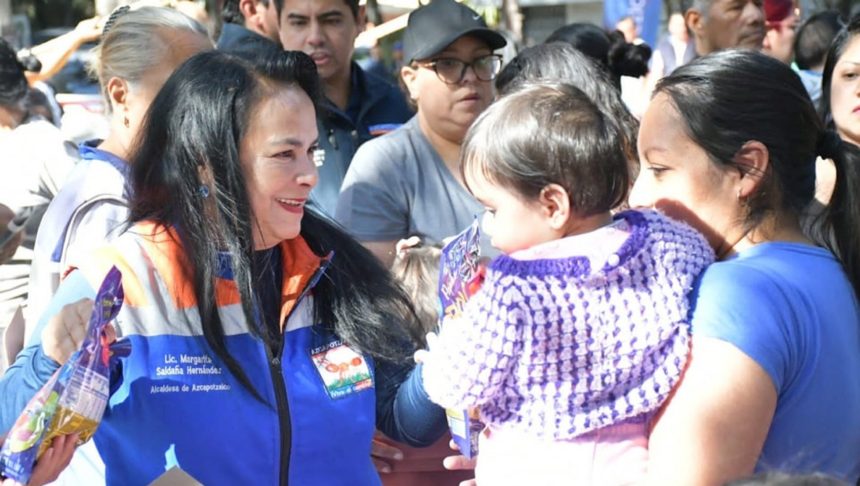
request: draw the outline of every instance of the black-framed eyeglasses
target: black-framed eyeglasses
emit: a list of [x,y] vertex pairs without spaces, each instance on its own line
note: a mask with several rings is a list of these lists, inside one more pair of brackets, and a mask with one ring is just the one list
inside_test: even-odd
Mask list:
[[440,80],[448,84],[457,84],[461,82],[465,75],[467,68],[471,67],[478,80],[485,81],[493,81],[501,69],[502,63],[502,58],[500,55],[492,54],[479,57],[469,62],[454,58],[441,57],[425,62],[419,62],[418,64],[433,69]]

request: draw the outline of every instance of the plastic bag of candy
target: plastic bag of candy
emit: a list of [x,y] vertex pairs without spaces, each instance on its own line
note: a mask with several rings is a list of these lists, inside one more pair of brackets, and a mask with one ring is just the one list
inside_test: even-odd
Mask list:
[[[442,250],[440,261],[439,297],[442,308],[440,326],[462,314],[466,301],[480,289],[484,275],[483,268],[480,263],[481,236],[478,219],[471,226],[459,234],[446,244]],[[466,410],[446,409],[447,420],[453,439],[463,455],[470,458],[478,454],[478,438],[485,425],[479,421],[477,415]]]
[[123,302],[123,294],[120,271],[113,267],[108,273],[97,294],[87,333],[80,349],[71,356],[67,363],[58,369],[51,378],[30,401],[10,431],[0,451],[0,475],[24,484],[29,481],[35,462],[50,446],[55,437],[79,432],[79,445],[90,439],[97,429],[107,405],[109,395],[110,357],[110,347],[104,332],[105,328],[116,316]]

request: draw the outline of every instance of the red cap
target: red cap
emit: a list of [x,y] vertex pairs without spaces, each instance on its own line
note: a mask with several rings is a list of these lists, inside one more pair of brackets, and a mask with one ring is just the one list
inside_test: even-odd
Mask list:
[[778,22],[788,17],[794,8],[794,0],[764,0],[764,9],[765,17],[767,22]]

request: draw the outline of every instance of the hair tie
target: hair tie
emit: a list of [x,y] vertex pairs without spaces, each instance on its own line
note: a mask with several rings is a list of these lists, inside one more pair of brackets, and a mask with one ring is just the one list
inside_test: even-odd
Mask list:
[[120,17],[126,13],[130,10],[130,5],[124,5],[114,9],[108,18],[103,27],[101,37],[102,41],[113,26],[119,17]]
[[816,148],[817,155],[829,159],[835,159],[840,153],[843,141],[839,135],[834,130],[825,130],[819,138]]

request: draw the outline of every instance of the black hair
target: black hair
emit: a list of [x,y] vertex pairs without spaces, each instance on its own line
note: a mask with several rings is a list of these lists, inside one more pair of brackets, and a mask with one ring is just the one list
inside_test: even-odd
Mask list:
[[823,65],[832,42],[843,26],[843,21],[839,12],[834,10],[829,10],[816,13],[807,19],[797,30],[794,46],[795,61],[799,69],[808,70]]
[[[240,25],[244,25],[245,19],[239,7],[239,0],[224,0],[221,11],[221,18],[224,23],[230,23]],[[269,6],[269,0],[256,0],[265,6]]]
[[620,31],[607,32],[593,24],[587,23],[572,23],[559,28],[548,37],[545,42],[566,42],[593,60],[609,74],[616,87],[620,90],[620,77],[625,76],[639,77],[648,73],[648,62],[651,56],[651,48],[646,44],[636,44],[628,43]]
[[[302,52],[271,50],[250,63],[217,50],[194,55],[174,72],[152,102],[130,160],[133,195],[130,204],[129,222],[151,221],[165,228],[176,228],[188,262],[182,270],[193,285],[205,341],[243,385],[260,397],[249,381],[247,373],[226,347],[224,329],[215,298],[215,285],[220,251],[230,253],[233,273],[249,331],[261,337],[271,348],[273,337],[255,318],[255,275],[261,274],[254,257],[253,235],[255,224],[238,149],[246,134],[254,108],[275,88],[290,86],[304,91],[315,104],[321,99],[320,83],[313,60]],[[404,292],[396,286],[380,263],[364,248],[322,217],[307,209],[301,225],[301,235],[315,253],[322,256],[335,249],[333,262],[314,289],[314,317],[354,347],[373,356],[391,360],[411,357],[413,338],[419,336],[417,320]],[[205,182],[210,188],[210,198],[202,198],[198,190]],[[201,172],[208,176],[204,182]]]
[[[350,9],[355,19],[358,19],[359,7],[359,0],[342,0]],[[279,20],[284,3],[284,0],[273,0],[275,5]]]
[[498,94],[502,96],[515,91],[525,84],[546,81],[572,84],[587,94],[592,101],[606,114],[612,117],[623,131],[625,151],[629,160],[635,163],[639,159],[636,145],[639,123],[622,101],[620,93],[608,78],[608,74],[582,52],[563,42],[552,42],[530,47],[523,50],[503,68],[495,80],[495,84]]
[[221,12],[221,18],[224,23],[243,25],[245,21],[245,19],[239,8],[239,0],[223,0]]
[[43,119],[54,125],[59,127],[59,120],[54,119],[53,109],[47,95],[38,89],[34,88],[30,88],[25,98],[25,105],[27,113],[28,121],[39,119]]
[[42,68],[39,62],[33,55],[25,55],[19,56],[5,39],[0,38],[0,106],[10,109],[19,110],[24,109],[21,105],[28,92],[28,84],[25,75],[27,71],[37,72]]
[[860,32],[860,14],[850,19],[847,25],[842,28],[833,40],[828,51],[822,74],[822,91],[818,109],[820,116],[829,128],[835,128],[832,118],[830,103],[831,96],[830,95],[833,73],[835,66],[849,44]]
[[857,147],[841,141],[835,132],[826,129],[817,114],[799,77],[785,64],[758,52],[747,50],[729,49],[705,56],[681,67],[658,83],[654,93],[667,95],[681,117],[687,135],[707,153],[712,162],[719,166],[747,172],[751,169],[734,161],[737,153],[747,141],[759,141],[768,148],[769,163],[755,194],[747,200],[747,215],[744,222],[746,230],[755,229],[769,213],[786,212],[798,216],[813,198],[815,189],[815,162],[817,156],[833,159],[837,170],[835,189],[830,203],[823,214],[822,234],[834,234],[834,239],[811,235],[841,258],[845,270],[855,289],[860,289],[860,153]]
[[461,152],[461,172],[465,179],[467,174],[480,173],[495,184],[513,190],[525,201],[535,201],[548,184],[558,184],[568,192],[573,213],[583,218],[609,211],[623,203],[627,195],[630,179],[626,157],[623,148],[623,134],[611,116],[605,115],[584,92],[570,84],[544,82],[525,86],[520,90],[502,97],[481,114],[467,132]]

